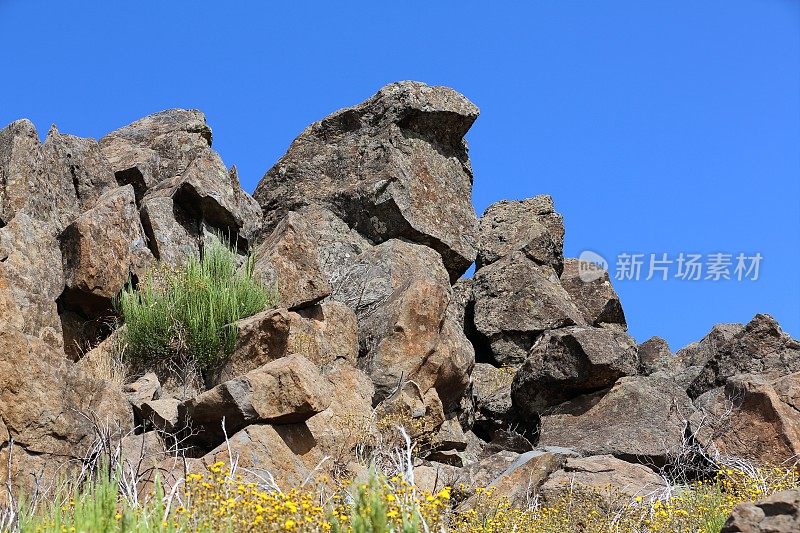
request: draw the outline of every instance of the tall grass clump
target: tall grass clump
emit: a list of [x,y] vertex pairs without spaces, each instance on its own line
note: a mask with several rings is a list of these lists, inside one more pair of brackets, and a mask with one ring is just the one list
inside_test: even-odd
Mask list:
[[233,351],[237,334],[236,321],[253,315],[277,303],[276,291],[263,286],[253,276],[254,259],[249,256],[242,267],[237,266],[237,256],[226,243],[216,241],[206,247],[201,258],[191,257],[184,267],[172,271],[162,266],[148,273],[136,288],[128,287],[121,294],[116,303],[125,326],[121,333],[125,359],[131,363],[155,363],[179,356],[194,360],[201,369],[212,368]]

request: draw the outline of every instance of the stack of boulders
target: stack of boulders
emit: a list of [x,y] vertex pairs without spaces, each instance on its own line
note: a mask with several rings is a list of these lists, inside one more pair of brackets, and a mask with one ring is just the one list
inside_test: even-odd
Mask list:
[[[656,337],[638,345],[628,333],[624,312],[607,274],[563,255],[564,225],[549,196],[495,203],[478,219],[471,204],[473,177],[464,136],[479,114],[476,106],[452,89],[404,81],[386,86],[366,102],[339,111],[306,128],[260,182],[252,197],[242,190],[235,167],[227,168],[211,146],[211,131],[199,111],[171,110],[151,115],[95,141],[62,134],[53,127],[42,144],[31,122],[20,120],[0,131],[0,467],[0,483],[10,471],[16,485],[30,488],[97,453],[97,436],[118,444],[124,458],[153,460],[162,473],[191,468],[237,456],[239,466],[287,485],[301,482],[317,471],[341,477],[357,476],[366,467],[356,451],[388,444],[383,437],[401,424],[416,443],[416,478],[419,483],[497,487],[521,505],[538,495],[546,499],[575,483],[641,496],[664,488],[663,471],[696,466],[685,462],[737,457],[761,464],[789,459],[800,453],[800,346],[768,315],[758,315],[747,325],[718,325],[703,339],[673,354],[664,340]],[[159,265],[177,268],[222,234],[253,259],[255,277],[278,292],[279,305],[241,321],[233,355],[209,371],[142,369],[120,384],[92,372],[120,350],[112,302],[121,289]],[[474,277],[462,277],[473,264]]]

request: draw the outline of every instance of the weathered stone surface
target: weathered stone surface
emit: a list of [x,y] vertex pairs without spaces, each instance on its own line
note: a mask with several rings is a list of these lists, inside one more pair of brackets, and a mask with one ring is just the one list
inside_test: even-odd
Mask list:
[[473,347],[466,337],[461,327],[450,319],[446,319],[440,333],[438,342],[433,352],[412,375],[412,379],[424,390],[434,387],[442,401],[444,410],[447,414],[455,411],[460,407],[461,400],[468,388],[470,381],[470,375],[475,364],[475,355]]
[[452,285],[452,296],[447,309],[448,317],[457,324],[459,324],[465,332],[472,327],[472,317],[474,302],[474,298],[472,285],[473,281],[472,278],[461,278]]
[[709,391],[695,400],[698,411],[691,419],[692,429],[698,442],[711,452],[716,452],[724,456],[747,459],[757,464],[776,464],[795,460],[800,453],[800,372],[777,378],[769,375],[745,374],[728,378],[725,386]]
[[[715,342],[708,341],[713,350],[710,358],[702,364],[702,369],[689,387],[689,393],[693,398],[715,387],[724,385],[726,380],[737,374],[744,373],[757,373],[773,371],[784,374],[800,371],[800,342],[790,337],[770,315],[758,314],[741,330],[728,337]],[[678,355],[684,357],[683,349]]]
[[[254,195],[263,208],[267,227],[273,228],[288,211],[315,204],[328,207],[351,226],[376,243],[395,238],[403,238],[432,247],[440,253],[453,282],[469,267],[476,255],[476,217],[471,203],[472,173],[463,136],[478,115],[478,109],[463,96],[449,88],[428,86],[417,82],[399,82],[384,87],[373,97],[359,105],[341,110],[310,126],[294,141],[285,155],[263,178]],[[447,206],[446,214],[440,206]]]
[[521,252],[513,253],[477,271],[473,283],[475,299],[474,312],[474,323],[477,333],[490,350],[497,364],[518,364],[523,361],[537,336],[543,331],[584,323],[582,316],[567,293],[560,284],[555,271],[549,266],[538,265],[529,259]]
[[[112,438],[119,438],[132,428],[132,417],[128,403],[120,393],[109,388],[102,382],[87,378],[77,367],[42,341],[25,335],[15,328],[5,325],[0,330],[0,410],[2,421],[0,428],[0,449],[6,452],[11,438],[14,442],[14,463],[11,468],[13,475],[12,484],[27,486],[33,481],[32,472],[40,474],[46,479],[52,479],[58,469],[72,459],[83,459],[96,436],[94,424],[107,428]],[[3,468],[0,477],[5,486],[7,469]]]
[[206,123],[204,113],[195,110],[172,109],[150,115],[106,135],[100,141],[101,150],[121,184],[132,184],[137,192],[137,197],[141,198],[145,190],[184,172],[195,157],[201,152],[208,150],[211,144],[211,130]]
[[147,198],[142,201],[141,214],[142,225],[148,240],[149,246],[156,258],[170,268],[174,268],[185,265],[189,257],[199,257],[201,237],[199,224],[169,196],[155,196]]
[[305,222],[299,220],[302,215],[291,211],[255,250],[254,276],[268,287],[276,287],[281,305],[288,308],[308,306],[318,302],[331,294],[331,288],[328,278],[322,270],[316,247],[305,231]]
[[148,431],[140,434],[126,435],[120,442],[120,456],[119,460],[126,473],[131,471],[144,474],[143,470],[155,467],[164,459],[167,454],[164,442],[156,431]]
[[541,494],[546,501],[553,501],[566,491],[573,490],[586,489],[594,493],[611,496],[620,495],[632,498],[638,496],[646,497],[665,489],[666,485],[661,477],[645,466],[626,462],[609,455],[599,455],[587,457],[571,457],[566,459],[561,469],[553,473],[541,487]]
[[239,330],[234,351],[222,365],[211,372],[209,381],[212,386],[235,378],[263,365],[292,353],[303,355],[318,366],[327,365],[340,358],[355,364],[358,354],[358,326],[354,312],[340,302],[328,301],[295,312],[284,309],[267,310],[238,322],[237,326]]
[[598,275],[594,275],[590,278],[585,276],[588,281],[582,279],[580,273],[580,260],[568,258],[564,260],[564,268],[560,278],[561,284],[583,315],[587,323],[597,326],[603,323],[627,325],[619,297],[611,284],[608,272],[604,271]]
[[636,376],[621,378],[611,389],[585,395],[557,406],[542,414],[539,446],[565,446],[586,455],[610,455],[651,461],[655,464],[663,464],[668,456],[678,452],[681,448],[687,421],[694,411],[694,407],[685,392],[672,382],[661,378]]
[[44,145],[40,144],[35,127],[30,121],[22,119],[12,123],[0,131],[0,219],[5,225],[18,214],[23,212],[32,218],[47,223],[52,234],[58,233],[78,214],[79,208],[76,190],[72,178],[73,168],[84,164],[81,160],[70,161],[64,148],[62,138],[55,128],[51,129]]
[[551,266],[559,275],[563,268],[563,252],[564,230],[562,216],[554,211],[552,198],[546,194],[519,201],[511,201],[503,200],[489,206],[479,220],[479,248],[476,263],[478,270],[516,251],[520,251],[537,264]]
[[102,154],[98,143],[93,139],[79,137],[60,133],[54,125],[50,129],[43,149],[44,159],[44,164],[51,174],[59,173],[64,175],[59,178],[71,182],[74,194],[80,211],[84,211],[92,208],[97,200],[105,193],[119,186],[109,163]]
[[800,490],[795,489],[778,492],[756,502],[748,502],[737,505],[719,533],[792,533],[800,530]]
[[392,394],[381,401],[375,408],[377,418],[378,430],[387,432],[387,434],[395,432],[398,425],[403,426],[414,443],[421,440],[430,441],[445,421],[445,416],[441,401],[435,389],[430,389],[426,392],[422,392],[419,386],[412,381],[405,381]]
[[140,405],[141,417],[145,422],[158,430],[173,433],[182,428],[180,423],[181,421],[179,411],[180,400],[173,398],[165,398],[146,401]]
[[500,429],[507,428],[516,421],[516,414],[512,407],[511,388],[515,373],[515,369],[511,367],[500,368],[484,363],[476,363],[471,376],[473,384],[472,392],[475,404],[476,414],[475,426],[490,435]]
[[667,370],[675,366],[676,362],[675,356],[670,349],[667,341],[660,337],[654,336],[639,345],[637,349],[639,360],[639,370],[642,375],[649,375],[658,371]]
[[31,218],[23,213],[16,216],[4,227],[0,228],[0,323],[5,327],[16,327],[26,334],[42,339],[57,350],[63,347],[62,327],[58,314],[56,301],[64,287],[64,278],[61,266],[61,252],[57,241],[48,229],[48,224]]
[[186,420],[203,429],[198,439],[212,443],[222,435],[221,423],[224,417],[226,429],[229,435],[252,423],[274,423],[285,424],[302,422],[330,406],[332,392],[331,385],[311,361],[300,355],[292,354],[266,364],[239,377],[225,382],[182,404],[179,410],[179,418]]
[[140,408],[143,403],[148,401],[157,400],[161,397],[161,385],[156,374],[152,372],[148,372],[134,381],[123,386],[121,390],[133,407]]
[[[259,480],[273,479],[281,489],[286,490],[295,487],[301,486],[321,459],[314,442],[304,423],[274,426],[255,423],[232,435],[227,443],[223,443],[204,456],[201,461],[202,465],[209,466],[220,460],[228,464],[232,453],[241,472],[256,476]],[[197,464],[196,468],[200,473],[206,470]]]
[[529,356],[516,374],[512,388],[513,404],[528,415],[541,412],[559,403],[570,399],[580,394],[611,386],[620,377],[636,374],[638,364],[635,341],[624,332],[616,329],[570,327],[544,333],[532,348]]
[[152,256],[146,245],[132,186],[124,186],[108,192],[99,199],[95,207],[85,212],[59,236],[61,246],[66,287],[70,293],[65,295],[73,306],[78,307],[88,315],[97,315],[96,307],[110,307],[110,300],[117,295],[133,274],[141,274],[152,261]]

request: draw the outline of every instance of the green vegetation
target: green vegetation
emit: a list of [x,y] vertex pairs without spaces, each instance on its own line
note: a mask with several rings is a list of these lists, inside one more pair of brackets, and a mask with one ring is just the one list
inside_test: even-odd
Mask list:
[[138,287],[125,289],[115,303],[126,327],[121,331],[125,360],[131,363],[153,363],[179,356],[194,360],[202,370],[213,367],[234,349],[237,332],[235,322],[276,304],[276,293],[263,286],[253,278],[253,259],[249,256],[241,268],[237,267],[237,256],[226,243],[215,242],[206,248],[202,258],[191,257],[185,267],[173,271],[162,267],[151,272],[140,282]]

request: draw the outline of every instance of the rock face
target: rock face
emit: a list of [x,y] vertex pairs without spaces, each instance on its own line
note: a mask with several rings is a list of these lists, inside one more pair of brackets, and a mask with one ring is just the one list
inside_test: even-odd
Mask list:
[[698,398],[695,402],[699,409],[691,420],[696,439],[707,449],[727,457],[743,458],[758,464],[780,463],[792,461],[800,452],[800,373],[796,373],[777,378],[763,374],[739,375],[729,378],[725,386],[709,391]]
[[621,377],[637,374],[637,363],[636,344],[628,335],[615,329],[605,329],[572,327],[546,332],[534,345],[528,358],[515,376],[512,391],[514,404],[528,414],[538,413],[581,394],[595,391],[612,385]]
[[[254,195],[264,211],[267,228],[275,227],[288,212],[309,205],[323,205],[371,240],[378,243],[393,238],[402,238],[429,246],[439,252],[453,281],[465,271],[476,257],[476,217],[470,201],[473,177],[463,137],[478,115],[478,108],[457,92],[445,87],[432,87],[416,82],[401,82],[386,86],[370,99],[356,106],[338,111],[311,125],[294,141],[285,155],[263,178]],[[448,205],[446,217],[440,208]]]
[[544,331],[584,323],[580,313],[571,299],[559,282],[558,277],[552,267],[538,265],[519,252],[513,253],[477,271],[473,284],[475,302],[474,307],[474,322],[477,333],[490,348],[496,362],[500,364],[519,364],[524,360],[537,337]]
[[790,533],[800,530],[800,490],[788,490],[777,493],[757,502],[738,504],[722,528],[720,533]]
[[[398,425],[414,440],[413,470],[421,485],[436,489],[451,483],[457,504],[467,507],[477,502],[466,487],[490,486],[519,506],[553,499],[573,486],[632,498],[665,489],[660,476],[689,454],[766,464],[800,455],[800,346],[769,315],[758,315],[747,325],[723,324],[673,356],[665,340],[655,337],[638,345],[626,332],[626,316],[607,272],[587,273],[586,263],[563,257],[564,224],[549,195],[492,204],[478,221],[471,203],[473,177],[464,136],[479,113],[473,104],[452,89],[402,81],[385,87],[365,102],[334,113],[306,128],[258,185],[254,199],[241,189],[238,173],[211,148],[211,131],[200,111],[176,109],[150,115],[94,141],[50,130],[43,144],[30,121],[16,121],[0,131],[0,482],[11,472],[11,493],[82,461],[102,427],[127,466],[148,468],[138,490],[151,489],[157,472],[172,480],[216,461],[237,461],[241,472],[275,479],[286,489],[325,473],[336,483],[366,475],[369,459],[385,462],[405,442]],[[112,303],[124,286],[181,266],[219,240],[230,241],[243,271],[252,266],[255,278],[276,291],[280,303],[236,322],[237,338],[231,355],[210,369],[175,360],[127,365]],[[796,530],[796,503],[792,496],[738,510],[728,525],[743,531]],[[475,262],[474,278],[459,278]],[[185,445],[187,458],[168,454]]]

